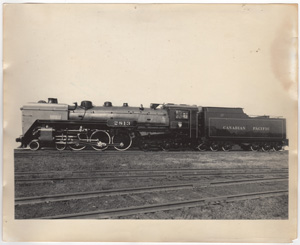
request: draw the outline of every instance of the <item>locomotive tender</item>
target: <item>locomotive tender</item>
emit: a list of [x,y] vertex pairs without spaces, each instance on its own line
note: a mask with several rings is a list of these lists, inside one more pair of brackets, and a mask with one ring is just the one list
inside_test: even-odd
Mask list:
[[68,147],[75,151],[84,150],[88,145],[99,152],[113,146],[116,150],[123,151],[129,149],[133,144],[141,149],[146,150],[153,148],[159,148],[165,150],[193,148],[202,151],[207,150],[216,151],[220,150],[228,151],[235,145],[239,145],[242,149],[256,151],[260,150],[265,151],[273,150],[278,151],[288,144],[286,137],[286,118],[272,118],[268,116],[251,117],[244,113],[242,108],[202,107],[179,104],[160,104],[156,103],[150,104],[150,108],[138,107],[131,107],[126,103],[121,106],[113,106],[111,102],[105,102],[103,106],[94,106],[91,101],[82,101],[79,107],[76,102],[74,106],[58,103],[56,98],[49,98],[48,103],[41,101],[37,103],[28,103],[22,107],[22,135],[15,140],[21,143],[22,149],[28,146],[32,150],[37,150],[45,146],[55,146],[57,150],[64,150]]

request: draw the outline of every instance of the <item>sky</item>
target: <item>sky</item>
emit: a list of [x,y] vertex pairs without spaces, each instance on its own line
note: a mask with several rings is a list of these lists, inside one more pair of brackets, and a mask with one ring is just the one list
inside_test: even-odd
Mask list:
[[122,105],[124,101],[133,107],[142,104],[147,107],[152,103],[170,103],[193,104],[200,106],[242,107],[248,115],[263,115],[282,116],[288,118],[288,126],[295,123],[297,111],[297,9],[296,5],[270,4],[200,4],[196,5],[180,4],[165,5],[157,4],[121,4],[117,5],[103,4],[61,4],[57,5],[39,4],[4,5],[4,113],[16,123],[15,137],[21,135],[21,114],[20,107],[26,103],[54,97],[61,103],[70,104],[84,100],[90,100],[96,105],[103,105],[104,101],[110,101],[115,105]]

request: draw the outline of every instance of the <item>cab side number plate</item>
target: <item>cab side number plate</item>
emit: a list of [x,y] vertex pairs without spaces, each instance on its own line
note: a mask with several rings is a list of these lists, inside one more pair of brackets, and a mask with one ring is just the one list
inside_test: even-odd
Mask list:
[[113,127],[130,127],[135,126],[134,123],[135,125],[134,121],[122,120],[108,120],[108,121],[107,125]]

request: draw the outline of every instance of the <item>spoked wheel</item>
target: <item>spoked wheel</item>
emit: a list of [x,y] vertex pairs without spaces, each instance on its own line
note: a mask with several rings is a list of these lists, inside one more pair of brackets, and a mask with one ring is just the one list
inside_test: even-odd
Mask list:
[[229,150],[233,147],[229,144],[226,144],[222,146],[222,150],[226,152],[231,151]]
[[266,152],[271,150],[272,148],[270,144],[265,144],[261,147],[262,151]]
[[58,151],[62,151],[66,149],[66,145],[67,146],[65,142],[56,142],[55,144],[56,148]]
[[207,149],[207,145],[204,143],[202,143],[198,145],[197,148],[199,151],[206,151]]
[[34,140],[32,140],[29,144],[29,146],[31,150],[35,151],[39,149],[40,149],[40,144],[38,140],[36,139]]
[[258,151],[260,147],[259,146],[258,144],[252,144],[250,147],[251,151],[255,151],[254,152]]
[[125,132],[122,132],[117,134],[112,137],[112,144],[118,144],[114,146],[115,149],[119,151],[124,151],[130,148],[130,147],[132,143],[132,138],[129,134]]
[[55,146],[58,151],[62,151],[65,150],[67,145],[65,140],[66,140],[66,136],[63,134],[59,135],[56,136],[57,140],[55,143]]
[[211,151],[215,151],[214,152],[219,150],[219,145],[216,143],[212,143],[210,147]]
[[102,151],[108,148],[109,145],[111,141],[111,137],[110,136],[106,131],[100,130],[96,130],[96,131],[92,133],[91,137],[90,137],[92,145],[92,148],[98,151]]
[[74,151],[78,151],[82,150],[86,148],[86,145],[80,142],[80,140],[83,140],[87,142],[88,138],[87,134],[80,134],[80,132],[77,136],[78,139],[75,139],[76,142],[77,140],[77,142],[73,144],[69,144],[70,149],[72,149]]

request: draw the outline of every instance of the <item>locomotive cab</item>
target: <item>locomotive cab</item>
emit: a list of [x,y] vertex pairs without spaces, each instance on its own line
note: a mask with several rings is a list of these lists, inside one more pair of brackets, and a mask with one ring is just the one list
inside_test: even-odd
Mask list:
[[189,138],[198,138],[198,110],[197,106],[182,105],[170,104],[166,104],[165,107],[168,111],[169,116],[170,120],[170,129],[179,132],[186,134]]

